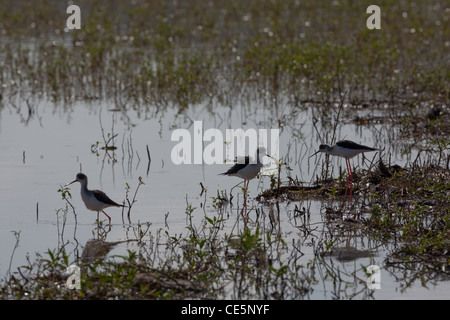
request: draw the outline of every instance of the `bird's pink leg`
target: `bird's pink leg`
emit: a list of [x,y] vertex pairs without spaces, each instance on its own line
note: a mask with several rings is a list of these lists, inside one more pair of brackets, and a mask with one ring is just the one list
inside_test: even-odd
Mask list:
[[246,182],[247,182],[244,178],[244,186],[243,190],[244,196],[244,205],[241,211],[241,215],[245,214],[244,213],[244,210],[246,214],[246,200],[247,186]]
[[353,175],[352,173],[350,161],[348,159],[348,164],[350,175],[350,202],[352,202],[352,191],[353,179]]
[[99,211],[97,211],[97,221],[96,219],[97,223],[97,235],[99,238],[99,232],[100,228],[99,221]]
[[107,216],[109,220],[109,225],[111,223],[111,219],[109,215],[108,215],[102,210],[103,213]]
[[244,204],[246,210],[247,208],[247,195],[249,180],[248,180],[244,182]]
[[346,201],[347,198],[347,193],[349,184],[350,174],[348,160],[346,157],[346,166],[347,172],[348,174],[346,187],[345,191],[345,195],[344,197]]

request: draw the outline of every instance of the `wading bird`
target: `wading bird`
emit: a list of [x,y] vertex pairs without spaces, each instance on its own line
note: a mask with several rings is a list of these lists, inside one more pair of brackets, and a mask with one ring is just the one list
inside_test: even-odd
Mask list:
[[125,207],[122,205],[117,203],[112,200],[103,192],[99,190],[90,190],[87,188],[88,180],[86,175],[82,173],[78,173],[75,180],[68,184],[67,186],[76,182],[80,182],[81,186],[81,197],[87,209],[97,212],[97,221],[98,217],[100,211],[106,215],[109,220],[109,225],[111,222],[110,216],[103,211],[106,208],[114,206],[115,207]]
[[346,159],[347,172],[348,174],[347,183],[345,193],[345,199],[347,199],[347,193],[349,184],[350,182],[350,201],[352,201],[352,189],[353,177],[351,169],[350,161],[349,159],[354,157],[361,153],[369,152],[378,150],[378,149],[359,144],[349,140],[342,140],[337,142],[334,146],[330,146],[326,144],[321,144],[318,151],[311,156],[310,157],[315,155],[320,152],[326,153],[330,155],[342,157]]
[[266,153],[266,149],[263,147],[259,147],[256,151],[255,155],[256,161],[248,156],[245,156],[245,158],[240,160],[241,161],[236,160],[236,164],[227,171],[219,175],[235,176],[244,179],[244,205],[246,208],[246,196],[248,188],[249,181],[255,178],[263,166],[261,159],[265,156],[272,157]]

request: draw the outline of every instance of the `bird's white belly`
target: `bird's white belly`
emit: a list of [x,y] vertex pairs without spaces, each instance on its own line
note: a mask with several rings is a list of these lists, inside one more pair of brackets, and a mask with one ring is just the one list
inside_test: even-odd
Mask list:
[[85,205],[89,210],[96,211],[101,211],[107,207],[109,207],[108,206],[101,202],[97,200],[93,194],[92,193],[86,194],[85,195],[82,191],[81,196],[83,201]]
[[349,149],[343,148],[339,146],[334,147],[334,151],[333,155],[342,157],[347,158],[352,158],[361,153],[365,151],[364,150],[358,149]]
[[244,168],[239,171],[237,175],[243,179],[248,180],[250,180],[256,177],[260,170],[261,166],[257,164],[249,164]]

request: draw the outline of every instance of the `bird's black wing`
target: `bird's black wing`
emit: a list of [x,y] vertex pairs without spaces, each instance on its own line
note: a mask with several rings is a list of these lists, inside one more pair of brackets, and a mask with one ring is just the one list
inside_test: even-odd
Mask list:
[[113,206],[123,207],[123,205],[117,203],[112,200],[103,192],[99,190],[92,190],[92,191],[94,195],[97,200],[106,204]]
[[344,148],[356,150],[360,149],[376,151],[377,149],[363,145],[355,143],[355,142],[348,140],[341,140],[336,143],[336,145]]
[[237,157],[235,160],[236,164],[230,168],[227,172],[222,173],[219,175],[230,175],[235,174],[241,170],[249,164],[250,160],[249,156],[246,156],[245,159],[246,160],[242,163],[238,163],[237,161]]

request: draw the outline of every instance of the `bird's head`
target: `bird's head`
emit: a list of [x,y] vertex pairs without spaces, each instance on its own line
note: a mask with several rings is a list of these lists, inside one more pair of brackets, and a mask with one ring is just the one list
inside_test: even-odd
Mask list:
[[319,146],[319,150],[309,157],[312,157],[321,152],[327,152],[325,151],[329,149],[327,148],[331,148],[326,144],[322,144]]
[[87,177],[86,175],[82,173],[78,173],[76,176],[76,179],[68,184],[69,185],[73,184],[73,183],[77,182],[84,183],[82,182],[87,181]]

